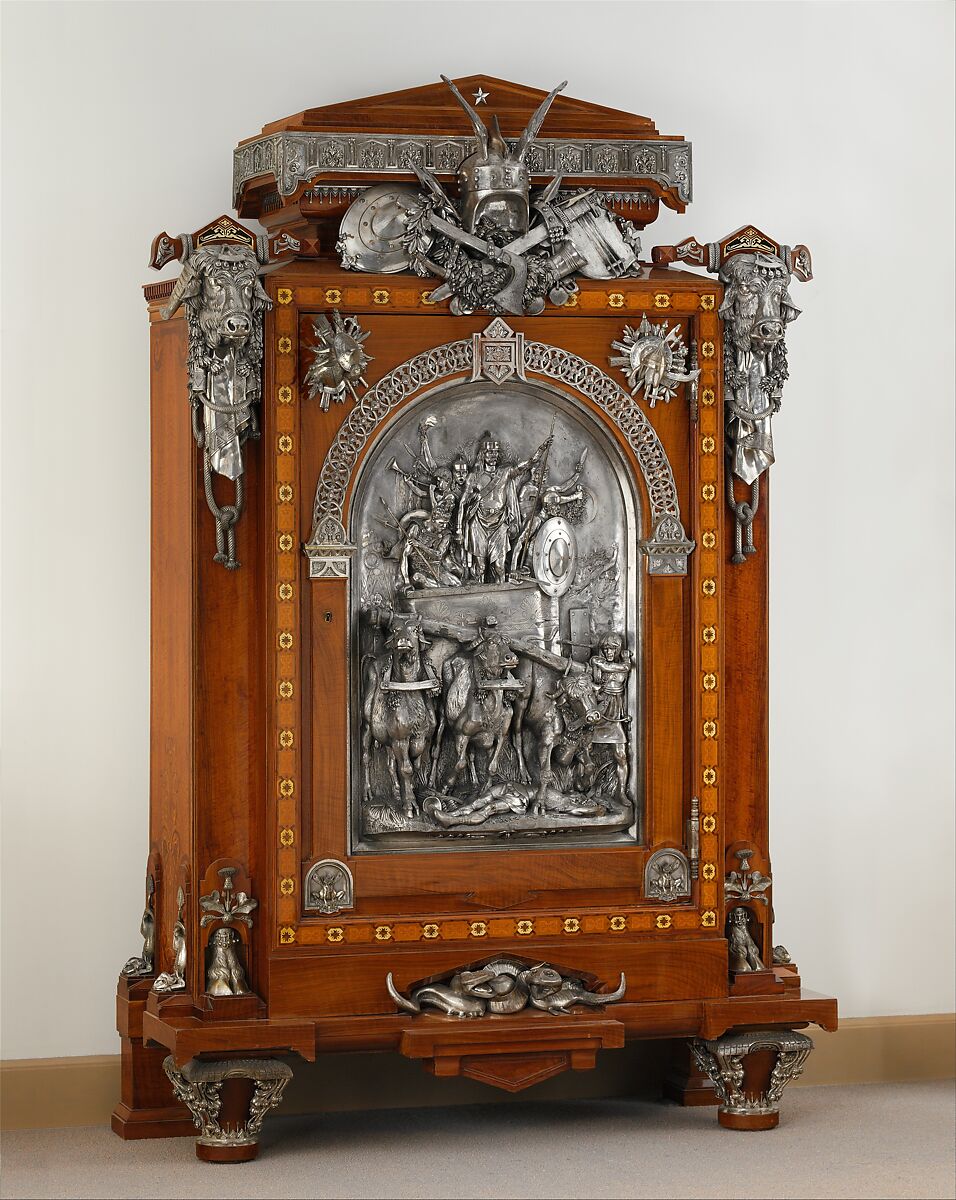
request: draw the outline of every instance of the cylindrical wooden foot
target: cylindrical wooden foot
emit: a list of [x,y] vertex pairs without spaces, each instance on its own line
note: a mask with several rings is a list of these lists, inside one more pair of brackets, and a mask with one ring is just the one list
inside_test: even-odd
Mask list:
[[239,1145],[207,1145],[197,1141],[196,1146],[196,1156],[201,1161],[220,1164],[248,1162],[258,1157],[258,1142]]
[[[201,1137],[196,1142],[196,1156],[202,1161],[220,1163],[233,1163],[250,1161],[258,1155],[258,1142],[245,1134],[254,1088],[253,1081],[247,1077],[233,1077],[225,1078],[219,1086],[219,1109],[217,1119],[222,1132],[221,1137],[211,1142]],[[242,1140],[231,1143],[230,1138],[237,1136]]]
[[773,1112],[763,1113],[743,1114],[728,1112],[718,1109],[718,1124],[725,1128],[735,1130],[764,1131],[777,1127],[779,1123],[779,1110]]

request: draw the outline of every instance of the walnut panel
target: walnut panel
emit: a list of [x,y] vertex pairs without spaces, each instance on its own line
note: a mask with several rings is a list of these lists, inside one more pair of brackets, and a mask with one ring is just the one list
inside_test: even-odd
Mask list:
[[[397,988],[404,990],[411,984],[474,963],[506,948],[502,942],[470,949],[434,947],[405,948],[389,947],[387,952],[356,954],[334,958],[316,958],[298,951],[274,957],[271,965],[273,996],[270,1016],[297,1017],[394,1013],[395,1006],[385,987],[385,974],[392,970]],[[722,939],[671,944],[639,944],[632,942],[542,942],[534,947],[534,961],[545,960],[562,970],[590,974],[615,987],[621,971],[626,974],[628,987],[625,1003],[715,997],[726,995],[726,949]],[[528,948],[512,943],[507,952],[530,956]]]
[[150,839],[153,852],[159,855],[161,876],[156,881],[156,951],[158,971],[171,968],[170,934],[177,917],[176,892],[183,878],[181,869],[192,861],[194,786],[193,700],[196,623],[192,566],[196,550],[195,451],[183,397],[186,368],[187,338],[184,320],[150,325],[150,386],[152,457],[151,492],[150,724]]

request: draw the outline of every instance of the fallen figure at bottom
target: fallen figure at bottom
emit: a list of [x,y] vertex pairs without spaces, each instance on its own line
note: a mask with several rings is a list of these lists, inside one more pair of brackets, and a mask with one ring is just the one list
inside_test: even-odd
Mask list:
[[461,807],[445,807],[456,802],[454,798],[442,793],[433,793],[422,803],[422,809],[435,822],[447,828],[458,825],[479,825],[496,815],[507,813],[525,815],[533,804],[542,804],[545,812],[580,817],[601,816],[607,812],[607,806],[599,800],[580,794],[567,794],[548,784],[541,797],[537,785],[511,781],[501,781],[485,787],[479,795]]

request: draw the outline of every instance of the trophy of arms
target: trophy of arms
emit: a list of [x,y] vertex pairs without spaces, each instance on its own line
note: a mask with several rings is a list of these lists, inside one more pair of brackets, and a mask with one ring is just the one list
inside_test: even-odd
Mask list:
[[[472,125],[477,149],[458,166],[458,197],[449,195],[434,174],[421,165],[413,165],[423,190],[390,183],[367,189],[352,205],[341,222],[338,246],[344,268],[370,272],[410,270],[422,277],[437,276],[444,281],[431,293],[430,301],[450,300],[451,313],[462,316],[481,309],[490,313],[539,315],[548,301],[561,306],[578,290],[575,275],[607,280],[639,272],[640,239],[635,225],[611,212],[590,188],[562,196],[560,174],[532,195],[528,156],[553,102],[566,83],[558,84],[542,102],[513,146],[503,136],[496,117],[489,128],[451,80],[441,76]],[[371,247],[363,235],[370,228],[388,230]]]

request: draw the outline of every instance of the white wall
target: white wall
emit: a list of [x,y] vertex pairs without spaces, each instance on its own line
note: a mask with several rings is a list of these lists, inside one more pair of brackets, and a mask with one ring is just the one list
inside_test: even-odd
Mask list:
[[114,1052],[113,988],[120,963],[137,948],[147,830],[148,509],[147,324],[141,292],[150,240],[157,231],[192,229],[230,207],[231,149],[267,121],[313,106],[480,71],[545,88],[567,76],[573,96],[653,116],[661,130],[693,139],[696,201],[684,217],[665,214],[644,243],[718,238],[746,221],[813,250],[816,281],[793,288],[804,315],[789,333],[791,378],[775,428],[772,719],[773,850],[778,934],[796,955],[807,985],[839,995],[846,1016],[953,1010],[952,848],[952,278],[953,8],[947,4],[621,4],[555,3],[5,4],[4,9],[4,419],[3,459],[4,641],[4,1058]]

